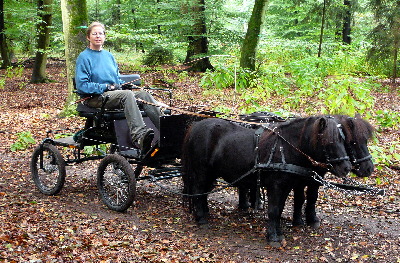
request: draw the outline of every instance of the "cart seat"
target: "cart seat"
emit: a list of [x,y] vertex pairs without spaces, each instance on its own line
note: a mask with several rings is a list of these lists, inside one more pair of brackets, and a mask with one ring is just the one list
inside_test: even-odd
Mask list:
[[[82,103],[78,103],[77,108],[77,110],[79,114],[79,116],[87,118],[93,118],[97,116],[101,113],[101,109],[99,108],[93,108],[86,105]],[[117,109],[109,110],[105,109],[102,117],[106,120],[116,120],[125,119],[125,115],[123,109]]]

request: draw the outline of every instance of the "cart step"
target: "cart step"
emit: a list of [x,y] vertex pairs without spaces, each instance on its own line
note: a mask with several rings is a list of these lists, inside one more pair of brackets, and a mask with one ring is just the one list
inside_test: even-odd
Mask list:
[[64,146],[69,147],[74,147],[79,148],[80,146],[80,144],[74,141],[73,136],[69,136],[71,137],[67,137],[55,139],[53,140],[56,145]]

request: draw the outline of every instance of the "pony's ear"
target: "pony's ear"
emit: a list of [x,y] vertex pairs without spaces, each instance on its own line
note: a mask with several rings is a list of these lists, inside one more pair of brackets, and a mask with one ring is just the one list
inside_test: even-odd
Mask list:
[[361,115],[358,113],[356,113],[354,118],[356,119],[358,119],[356,118],[361,119]]
[[357,121],[356,117],[357,119],[357,114],[354,118],[348,117],[347,124],[348,125],[350,129],[354,130],[355,126],[355,122]]
[[319,133],[322,133],[327,127],[327,119],[325,117],[321,117],[319,120],[318,125]]

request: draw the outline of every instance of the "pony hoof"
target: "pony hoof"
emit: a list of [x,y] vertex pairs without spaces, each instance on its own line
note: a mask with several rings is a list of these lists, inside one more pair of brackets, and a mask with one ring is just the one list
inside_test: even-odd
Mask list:
[[307,224],[308,226],[314,229],[316,229],[320,228],[320,221],[315,221],[317,222],[312,222]]
[[248,211],[250,207],[246,206],[248,207],[241,206],[238,206],[238,210],[241,212],[247,212]]
[[301,227],[305,225],[304,221],[302,220],[296,220],[292,222],[292,226],[295,227]]
[[199,229],[204,230],[210,229],[209,225],[207,224],[201,224],[203,225],[198,225]]
[[283,246],[284,240],[282,242],[276,241],[270,241],[269,240],[268,245],[274,248],[279,248]]
[[203,226],[208,224],[208,220],[204,218],[201,218],[197,220],[197,222],[199,226]]

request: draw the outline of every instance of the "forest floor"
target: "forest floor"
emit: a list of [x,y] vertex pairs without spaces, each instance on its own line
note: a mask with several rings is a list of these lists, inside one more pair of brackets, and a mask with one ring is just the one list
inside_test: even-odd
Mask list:
[[[211,214],[210,225],[206,228],[199,228],[182,204],[181,196],[166,191],[153,183],[146,181],[138,181],[136,199],[133,206],[124,213],[114,212],[106,208],[99,198],[96,186],[97,160],[67,167],[66,183],[60,194],[55,196],[45,196],[38,191],[31,179],[29,163],[35,144],[26,150],[13,152],[9,148],[16,141],[18,132],[30,131],[38,144],[45,137],[48,130],[55,130],[82,127],[85,122],[79,117],[59,118],[67,93],[65,66],[54,60],[49,66],[48,73],[53,82],[45,84],[28,84],[32,69],[27,68],[22,76],[8,77],[4,87],[0,91],[0,221],[0,262],[400,262],[400,172],[395,169],[376,170],[370,178],[360,182],[373,185],[378,177],[383,179],[377,187],[386,190],[385,196],[367,195],[350,195],[330,189],[321,189],[318,204],[318,213],[321,219],[320,229],[305,227],[291,228],[292,195],[288,199],[282,220],[286,238],[281,248],[270,247],[266,239],[265,210],[241,212],[237,209],[237,193],[232,189],[210,194]],[[177,105],[206,105],[212,107],[220,104],[235,108],[230,91],[212,97],[206,96],[197,84],[198,78],[194,75],[187,79],[174,83]],[[376,109],[389,108],[400,113],[398,85],[383,92],[375,92]],[[399,141],[399,130],[387,129],[379,134],[380,143],[389,143],[394,140]],[[164,186],[180,192],[181,187],[180,178],[161,182]],[[151,83],[156,76],[146,73],[142,76],[145,83]],[[5,70],[0,70],[0,76],[5,76]]]

